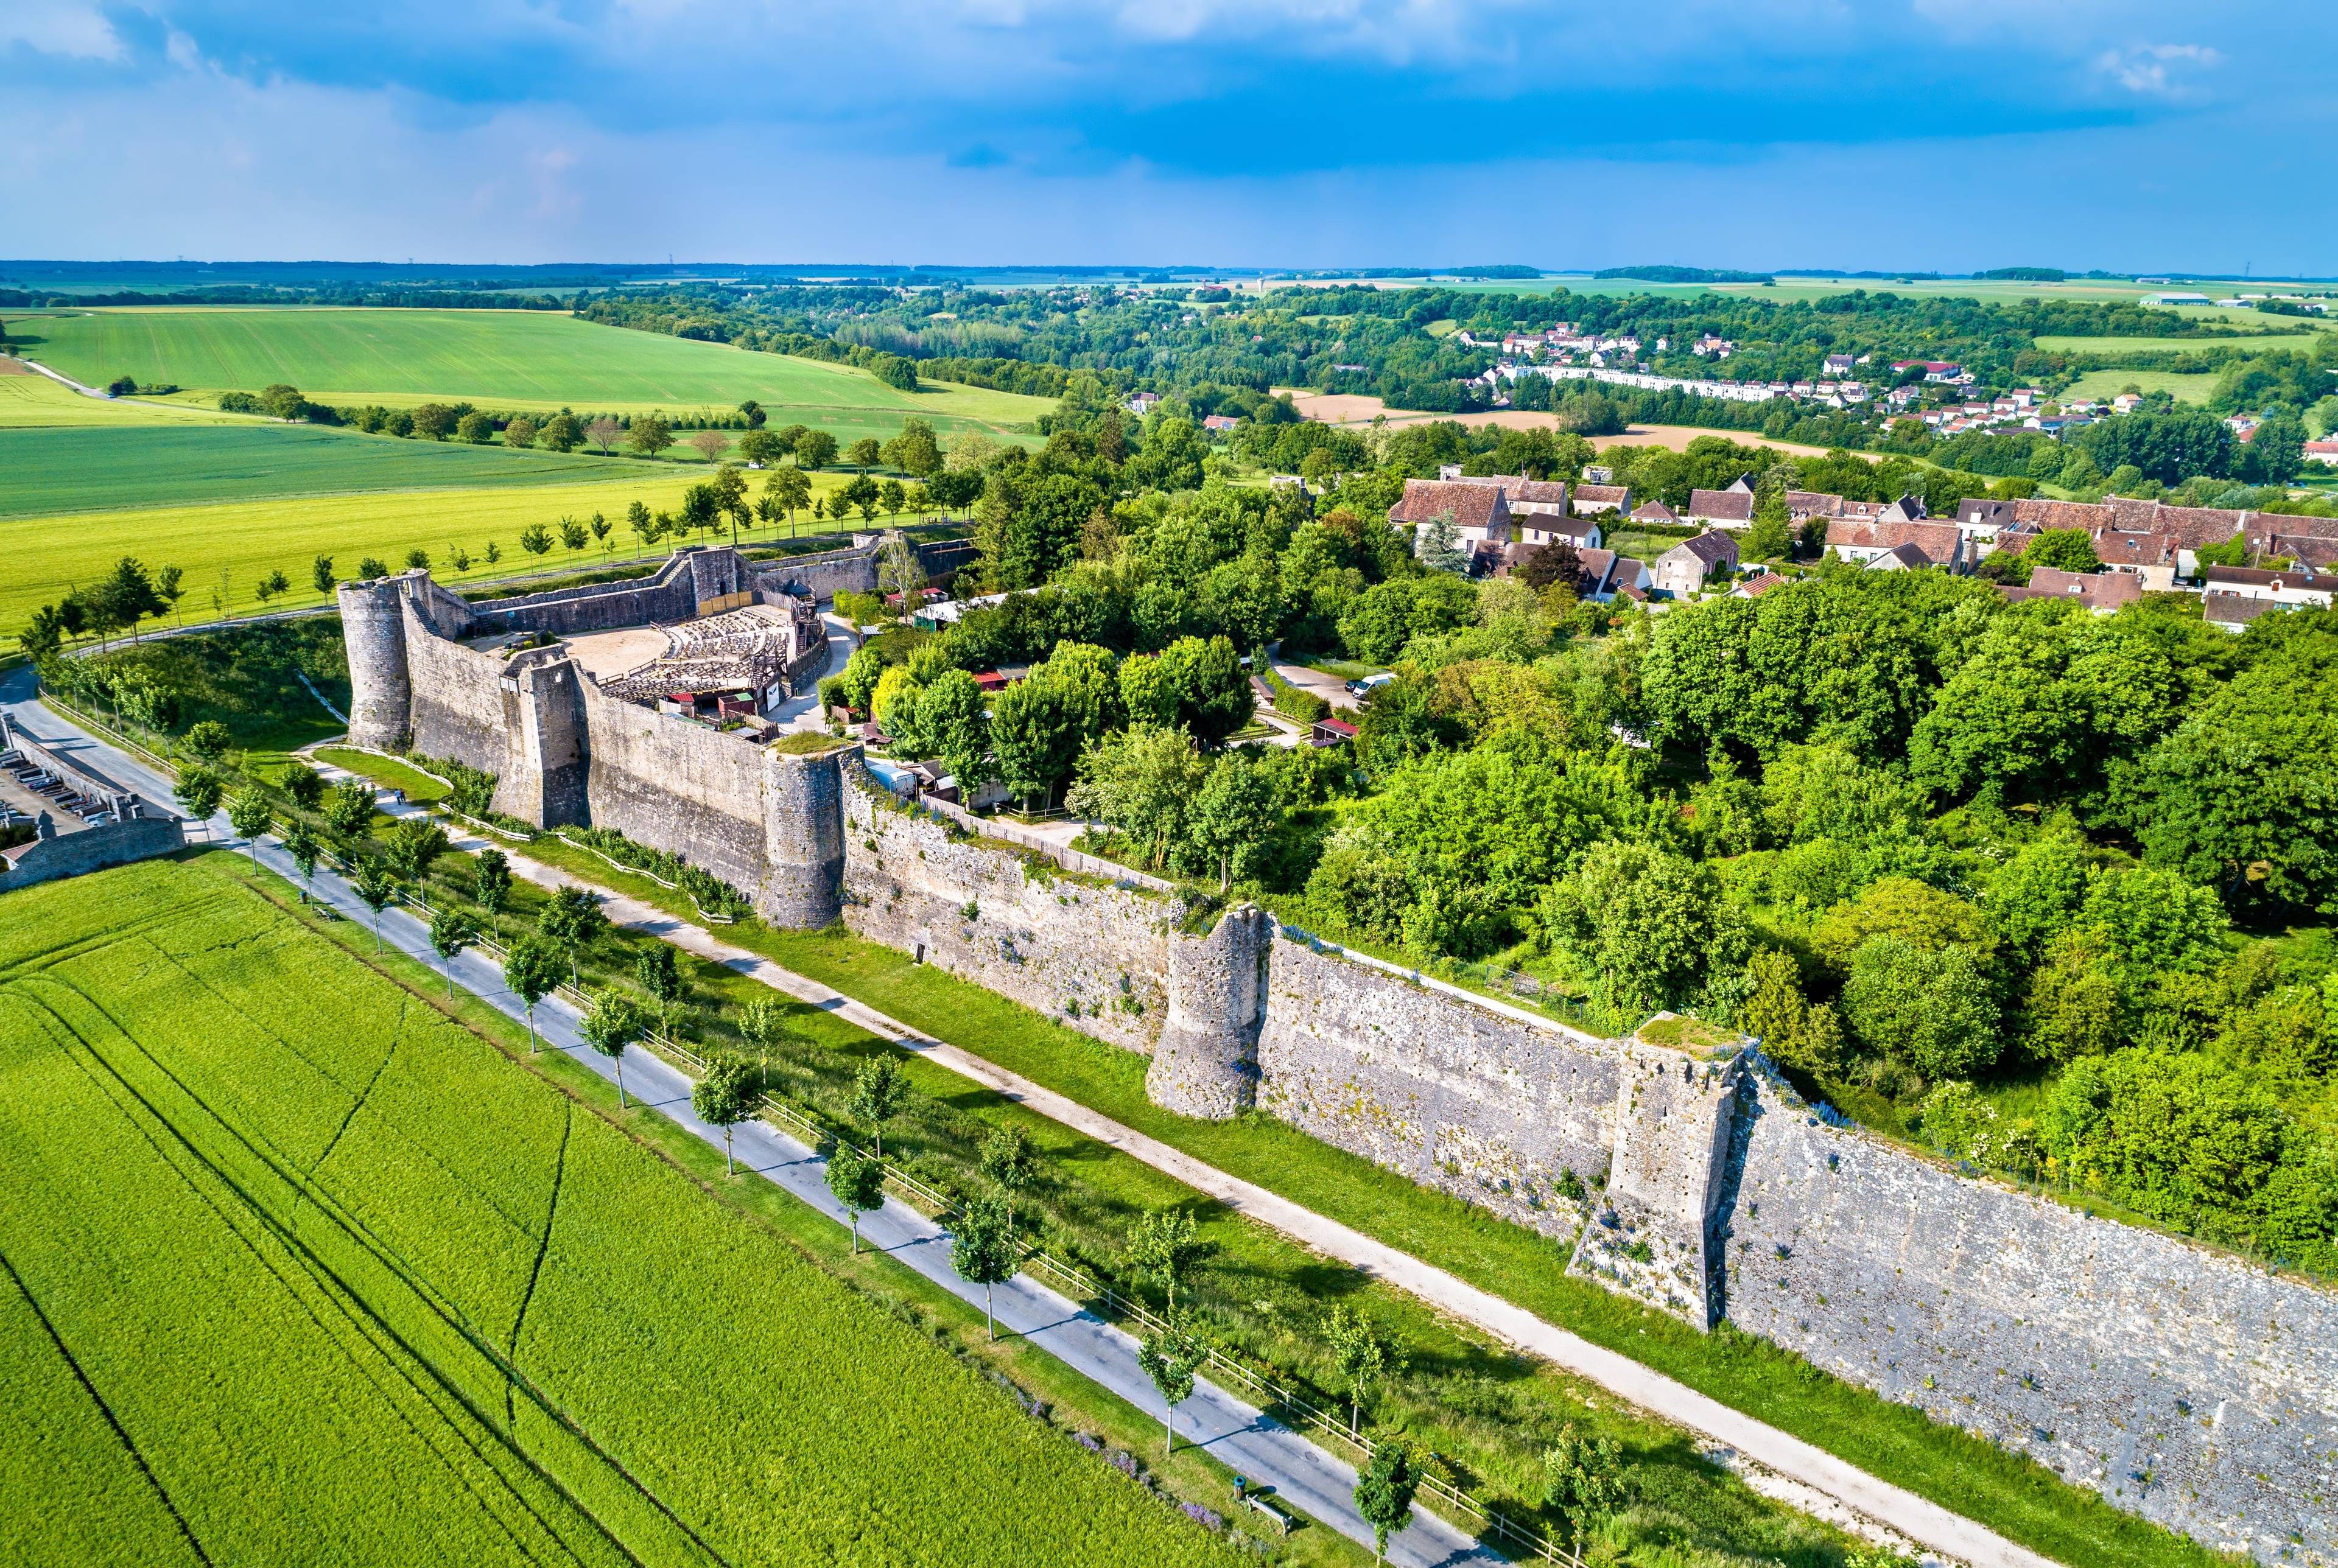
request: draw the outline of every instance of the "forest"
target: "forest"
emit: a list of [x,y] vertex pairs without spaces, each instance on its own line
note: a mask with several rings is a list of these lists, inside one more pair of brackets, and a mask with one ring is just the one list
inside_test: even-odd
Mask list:
[[[1716,597],[1661,612],[1581,601],[1565,560],[1535,561],[1484,583],[1426,570],[1383,517],[1403,478],[1471,439],[1457,426],[1412,427],[1372,437],[1364,466],[1319,500],[1209,477],[1174,492],[1138,478],[1165,460],[1103,416],[1066,412],[1045,449],[994,452],[977,510],[981,587],[1018,591],[938,634],[888,631],[829,682],[829,699],[874,717],[902,755],[941,756],[965,782],[995,774],[1028,805],[1062,803],[1102,823],[1090,846],[1216,897],[1255,898],[1303,927],[1456,975],[1528,975],[1595,1026],[1617,1033],[1667,1007],[1738,1025],[1815,1094],[1872,1124],[1986,1167],[2303,1268],[2338,1268],[2332,1074],[2338,1063],[2338,612],[2266,615],[2237,637],[2203,623],[2196,598],[2161,594],[2103,618],[2062,601],[2009,602],[1983,579],[1858,571],[1822,560],[1758,600]],[[1392,670],[1364,708],[1351,746],[1261,746],[1243,659],[1272,649]],[[1623,479],[1655,495],[1755,471],[1767,483],[1889,495],[1911,474],[1847,453],[1799,460],[1708,437],[1682,452],[1617,449]],[[1518,450],[1467,454],[1486,471],[1580,469],[1578,438],[1509,432]],[[1030,676],[986,706],[972,671],[1027,664]]]

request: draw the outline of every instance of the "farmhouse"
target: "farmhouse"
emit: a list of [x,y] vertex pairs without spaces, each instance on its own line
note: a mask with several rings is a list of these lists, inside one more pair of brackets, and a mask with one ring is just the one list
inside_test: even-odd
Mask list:
[[1735,570],[1740,554],[1735,540],[1724,533],[1708,532],[1679,544],[1658,556],[1653,565],[1652,579],[1654,591],[1677,598],[1697,592],[1717,573]]
[[1930,565],[1959,572],[1964,569],[1966,558],[1962,534],[1953,524],[1890,520],[1877,521],[1842,521],[1829,524],[1826,544],[1839,559],[1891,569]]

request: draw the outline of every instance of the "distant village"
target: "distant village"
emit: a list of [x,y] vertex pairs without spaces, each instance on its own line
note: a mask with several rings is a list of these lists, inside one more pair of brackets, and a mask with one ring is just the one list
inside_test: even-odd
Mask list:
[[[1824,549],[1839,560],[1878,571],[1934,568],[1962,575],[1992,555],[2022,554],[2048,531],[2083,531],[2104,569],[2088,573],[2036,565],[2023,585],[1999,584],[2007,598],[2068,597],[2105,614],[2153,592],[2199,593],[2207,622],[2237,632],[2263,612],[2296,606],[2328,607],[2338,584],[2338,520],[2110,497],[2101,502],[1968,499],[1952,517],[1931,517],[1920,496],[1867,503],[1818,492],[1786,491],[1782,497],[1788,519],[1799,528],[1816,524]],[[1743,565],[1739,536],[1754,523],[1757,485],[1750,473],[1720,489],[1695,489],[1684,512],[1652,499],[1637,504],[1605,467],[1586,467],[1582,483],[1466,475],[1448,465],[1435,480],[1410,479],[1389,521],[1412,531],[1419,548],[1447,534],[1471,577],[1507,575],[1542,548],[1561,548],[1574,555],[1580,598],[1604,603],[1622,599],[1661,608],[1671,603],[1719,593],[1755,599],[1788,580],[1766,568]],[[1701,530],[1648,559],[1624,555],[1607,544],[1618,524],[1638,531]],[[2237,539],[2252,559],[2289,563],[2278,568],[2203,564],[2200,552]]]

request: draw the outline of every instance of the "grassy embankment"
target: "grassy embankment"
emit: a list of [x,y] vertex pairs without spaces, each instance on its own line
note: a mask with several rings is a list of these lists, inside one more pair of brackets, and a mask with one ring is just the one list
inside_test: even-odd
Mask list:
[[[1412,1183],[1263,1115],[1215,1125],[1184,1120],[1154,1107],[1144,1092],[1144,1058],[1090,1039],[977,986],[840,931],[790,934],[745,920],[721,935],[1196,1156],[1434,1264],[1503,1298],[2066,1563],[2090,1564],[2209,1564],[2213,1554],[2063,1482],[2038,1465],[1834,1378],[1769,1343],[1726,1328],[1708,1336],[1562,1272],[1567,1248]],[[1491,1424],[1531,1432],[1561,1400],[1613,1405],[1602,1395],[1480,1342],[1469,1359],[1435,1359],[1439,1396],[1480,1400]],[[541,842],[531,853],[688,918],[691,911],[676,896],[572,849]],[[968,1103],[987,1100],[942,1070],[911,1062],[921,1086]],[[1380,1294],[1372,1310],[1409,1334],[1427,1314],[1409,1299]],[[1346,1271],[1315,1259],[1308,1298],[1321,1298]],[[1241,1226],[1207,1200],[1192,1200],[1214,1226]],[[1239,1318],[1244,1289],[1226,1291]],[[1426,1409],[1417,1417],[1429,1428],[1440,1418]]]
[[[339,1562],[671,1563],[789,1561],[1195,1563],[1236,1559],[991,1386],[993,1368],[1052,1398],[1045,1357],[982,1344],[979,1318],[880,1257],[846,1258],[843,1232],[752,1176],[722,1181],[721,1158],[644,1111],[619,1113],[592,1076],[560,1056],[525,1057],[525,1035],[467,1002],[446,1017],[418,965],[361,960],[362,935],[295,911],[282,884],[216,855],[124,868],[10,895],[0,945],[0,1353],[15,1414],[0,1430],[13,1505],[0,1514],[10,1554],[87,1562],[299,1562],[330,1544]],[[1141,1446],[1152,1425],[1129,1410],[1102,1413],[1106,1441]]]
[[138,400],[113,400],[90,397],[26,368],[11,358],[0,356],[0,430],[146,426],[212,426],[248,422],[249,417],[202,408]]

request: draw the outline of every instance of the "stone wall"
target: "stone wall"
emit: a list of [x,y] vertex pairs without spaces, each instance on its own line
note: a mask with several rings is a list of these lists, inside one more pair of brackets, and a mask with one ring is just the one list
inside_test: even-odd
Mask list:
[[1582,1043],[1312,949],[1286,936],[1272,944],[1262,1027],[1257,1048],[1261,1107],[1324,1141],[1553,1237],[1571,1236],[1581,1220],[1582,1206],[1559,1191],[1567,1171],[1587,1187],[1602,1179],[1609,1163],[1616,1094],[1632,1047]]
[[937,818],[902,808],[876,782],[857,776],[844,787],[845,922],[854,932],[935,964],[1099,1039],[1149,1054],[1169,1016],[1169,946],[1182,907],[1177,901],[1066,877],[1042,858],[964,837]]
[[[476,651],[436,633],[424,623],[413,602],[402,601],[404,663],[410,681],[410,700],[404,729],[413,749],[429,756],[451,759],[504,778],[510,771],[513,738],[504,694],[505,660],[496,652]],[[370,706],[352,664],[353,719]],[[499,783],[496,808],[526,816],[523,802],[508,801]]]
[[10,891],[44,882],[171,853],[183,847],[183,828],[179,818],[158,815],[101,824],[67,833],[58,833],[0,852],[0,892]]
[[1857,1131],[1827,1125],[1768,1074],[1746,1075],[1735,1124],[1732,1192],[1721,1219],[1729,1319],[1835,1374],[2033,1458],[2120,1506],[2219,1547],[2249,1550],[2268,1562],[2338,1563],[2338,1292],[2269,1273],[2205,1248],[1974,1178]]

